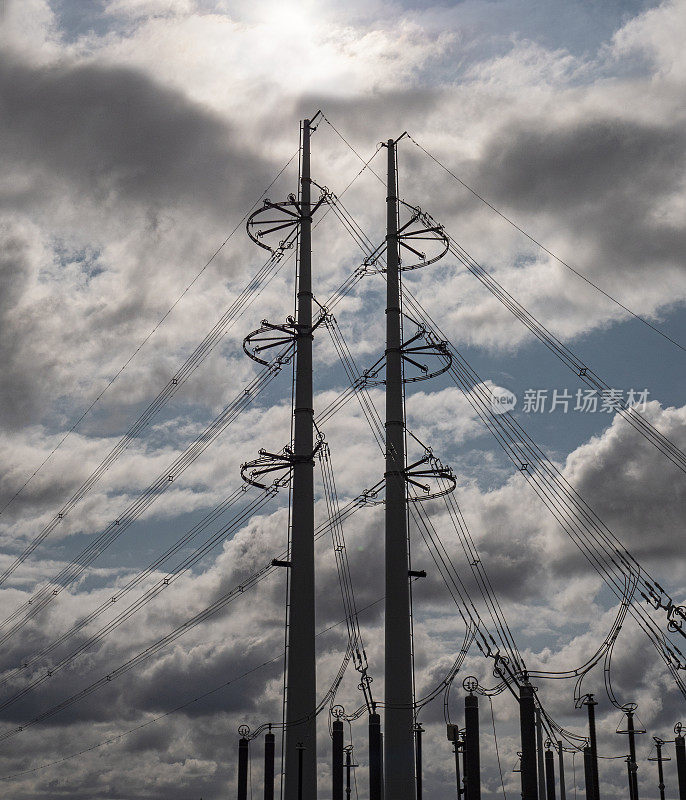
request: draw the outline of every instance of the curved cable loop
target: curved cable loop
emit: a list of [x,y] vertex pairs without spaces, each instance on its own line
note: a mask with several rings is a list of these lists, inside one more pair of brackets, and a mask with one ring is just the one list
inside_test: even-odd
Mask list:
[[[267,197],[263,202],[263,206],[254,211],[248,218],[246,222],[246,232],[250,239],[260,247],[273,253],[277,250],[284,247],[284,243],[289,240],[298,229],[303,219],[312,220],[315,213],[329,198],[331,193],[323,192],[307,214],[294,193],[289,194],[286,201],[273,202]],[[286,235],[286,239],[279,241],[276,248],[262,241],[262,238],[277,232],[281,235]],[[264,229],[257,226],[268,225]],[[264,218],[270,214],[271,218]]]

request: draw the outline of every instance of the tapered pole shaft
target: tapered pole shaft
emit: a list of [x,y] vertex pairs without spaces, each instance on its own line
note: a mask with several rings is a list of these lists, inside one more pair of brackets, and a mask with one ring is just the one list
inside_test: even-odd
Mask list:
[[677,735],[675,739],[676,760],[677,768],[679,791],[679,800],[686,800],[686,741],[683,736]]
[[397,226],[398,205],[396,183],[396,144],[390,139],[387,144],[388,155],[387,208],[387,238],[386,371],[385,574],[385,725],[384,747],[385,791],[388,800],[416,800],[414,750],[412,673],[406,490],[405,475],[404,416],[401,341],[400,278]]
[[332,800],[343,800],[343,764],[344,742],[344,726],[342,720],[335,720],[332,725]]
[[382,785],[383,781],[382,760],[382,745],[380,716],[375,713],[370,713],[368,722],[369,744],[369,796],[370,800],[382,800]]
[[481,795],[480,774],[479,723],[479,716],[478,697],[472,694],[465,696],[465,794],[466,800],[480,800]]
[[274,800],[274,776],[275,754],[275,735],[269,731],[265,736],[264,765],[264,800]]
[[[312,319],[311,240],[310,125],[306,119],[302,126],[302,154],[300,200],[302,215],[299,236],[299,268],[297,294],[297,322],[294,424],[294,451],[292,503],[291,568],[289,607],[286,733],[285,800],[297,800],[299,761],[302,757],[302,792],[305,800],[316,800],[316,717],[314,537],[313,385],[312,380]],[[303,750],[299,752],[298,743],[302,743]]]
[[566,800],[566,791],[565,778],[564,761],[562,740],[557,742],[558,754],[559,779],[560,791],[560,800]]
[[592,769],[592,782],[593,800],[600,800],[599,783],[598,760],[597,742],[595,716],[595,705],[597,705],[592,694],[587,695],[585,703],[587,707],[589,732],[589,744],[591,749]]
[[660,796],[660,800],[665,800],[665,790],[663,766],[662,747],[661,743],[657,742],[656,745],[659,783],[658,785]]
[[345,755],[346,789],[345,787],[346,800],[350,800],[351,794],[351,771],[352,765],[351,754],[350,750],[346,750]]
[[247,800],[248,782],[249,743],[248,739],[241,737],[239,741],[238,774],[237,800]]
[[630,800],[639,800],[637,774],[638,768],[636,755],[634,716],[632,711],[627,711],[627,724],[630,753],[629,773],[630,791]]
[[538,795],[537,784],[536,751],[535,709],[534,698],[534,691],[532,686],[524,683],[520,688],[520,714],[521,748],[522,753],[521,768],[522,800],[537,800]]
[[417,800],[422,800],[423,793],[422,774],[422,733],[425,731],[421,725],[417,725],[415,729],[415,750],[416,772],[416,788]]
[[542,725],[541,721],[540,710],[536,707],[535,714],[536,736],[537,770],[538,784],[538,796],[539,800],[546,800],[546,790],[544,764],[544,753],[543,746]]
[[590,745],[583,748],[585,787],[586,800],[593,800],[593,783],[592,760],[592,753]]
[[545,753],[545,768],[546,790],[546,800],[556,800],[555,793],[554,756],[552,750],[547,750]]

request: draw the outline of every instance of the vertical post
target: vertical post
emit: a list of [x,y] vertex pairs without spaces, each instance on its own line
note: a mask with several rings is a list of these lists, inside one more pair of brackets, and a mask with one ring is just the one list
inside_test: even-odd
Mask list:
[[247,800],[248,776],[249,742],[247,738],[241,737],[239,741],[238,768],[238,785],[237,796],[238,800]]
[[583,748],[584,767],[585,785],[586,800],[593,800],[593,783],[592,760],[592,752],[589,744]]
[[420,723],[415,728],[415,749],[416,771],[416,792],[417,800],[422,800],[422,795],[423,791],[422,784],[422,734],[424,730]]
[[600,800],[599,788],[598,758],[595,715],[595,707],[597,703],[594,699],[594,694],[587,694],[583,704],[587,705],[589,733],[589,745],[591,749],[592,766],[592,782],[593,800]]
[[274,775],[275,753],[275,735],[270,731],[265,736],[264,778],[264,800],[274,800]]
[[682,735],[677,734],[675,741],[676,759],[679,790],[679,800],[686,800],[686,741]]
[[551,749],[545,751],[545,767],[546,789],[546,800],[556,800],[555,793],[554,755]]
[[638,768],[636,758],[634,715],[632,710],[627,710],[627,727],[629,740],[630,756],[629,768],[630,792],[630,800],[639,800],[638,789],[637,772]]
[[388,157],[387,180],[387,237],[386,371],[385,572],[385,724],[384,748],[385,788],[389,800],[416,800],[413,730],[413,705],[410,610],[408,574],[409,569],[405,467],[405,437],[401,343],[400,277],[397,226],[398,204],[396,182],[396,143],[391,139],[387,143]]
[[381,766],[379,775],[380,787],[380,792],[381,800],[385,800],[384,765],[384,741],[383,732],[381,731],[379,735],[380,747],[379,746],[380,758]]
[[536,707],[535,712],[536,740],[537,766],[538,778],[538,796],[539,800],[546,800],[545,776],[544,767],[544,757],[542,729],[540,710]]
[[351,794],[351,769],[352,765],[351,756],[351,750],[346,748],[345,753],[345,760],[346,782],[346,789],[345,791],[347,800],[350,800]]
[[369,740],[369,796],[370,800],[381,800],[382,796],[382,785],[383,781],[381,727],[380,716],[376,713],[371,713],[368,720]]
[[560,792],[560,800],[566,800],[566,790],[565,779],[564,762],[562,741],[557,741],[558,755],[559,776]]
[[659,781],[658,786],[660,794],[660,800],[665,800],[665,790],[663,766],[662,746],[663,742],[660,740],[656,740],[656,746],[657,756],[656,758],[658,766],[658,775]]
[[314,478],[313,439],[312,328],[311,243],[310,122],[305,119],[302,124],[302,150],[300,200],[302,215],[299,234],[299,268],[297,296],[296,372],[295,381],[293,489],[292,494],[292,525],[288,644],[286,733],[285,800],[297,800],[297,777],[302,759],[302,786],[306,800],[316,800],[316,716],[314,549]]
[[479,724],[479,716],[478,697],[473,694],[465,695],[465,792],[466,800],[480,800],[481,795],[480,776]]
[[535,713],[534,694],[533,687],[526,682],[520,686],[520,714],[521,748],[522,752],[521,763],[522,800],[537,800],[538,795],[537,788],[536,745]]
[[339,719],[335,719],[332,725],[332,800],[343,800],[343,759],[344,737],[344,727],[343,722]]

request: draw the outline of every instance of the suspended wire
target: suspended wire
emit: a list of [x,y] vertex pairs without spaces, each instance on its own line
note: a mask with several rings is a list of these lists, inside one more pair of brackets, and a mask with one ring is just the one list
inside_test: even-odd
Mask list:
[[[134,423],[96,469],[84,482],[70,499],[25,549],[0,575],[0,586],[56,528],[73,508],[97,482],[127,447],[130,441],[144,429],[212,351],[230,328],[245,312],[290,259],[292,254],[284,258],[287,251],[292,249],[297,237],[297,230],[291,232],[272,252],[269,258],[230,306],[203,340],[186,360],[158,395]],[[351,275],[332,297],[329,304],[332,307],[349,292],[364,272]],[[352,186],[365,169],[363,168],[349,183],[342,192],[341,196]],[[293,159],[295,153],[270,185],[274,183]],[[329,212],[328,208],[313,227],[320,224]],[[376,155],[377,150],[367,163]]]
[[0,509],[0,516],[9,507],[47,463],[51,458],[105,394],[174,310],[243,224],[264,195],[268,192],[292,162],[296,155],[297,150],[284,165],[270,183],[262,192],[235,227],[213,253],[147,335],[139,344],[125,362],[95,398],[72,424],[65,434],[36,469],[31,474],[22,485],[5,503]]
[[135,436],[139,435],[212,351],[224,336],[231,325],[238,320],[288,260],[279,265],[287,248],[292,246],[292,240],[287,240],[281,248],[271,256],[234,301],[203,340],[180,367],[162,390],[138,418],[97,467],[43,529],[25,548],[0,574],[0,586],[4,583],[14,572],[63,521],[71,511],[96,484],[124,451]]
[[555,260],[627,313],[684,352],[686,352],[686,347],[671,337],[644,317],[633,311],[575,268],[551,251],[476,191],[468,185],[435,156],[427,150],[408,133],[408,138],[432,160],[452,177],[464,188],[535,245]]
[[[117,628],[169,586],[174,584],[177,579],[222,540],[263,507],[275,495],[283,480],[278,478],[270,487],[238,513],[235,517],[190,554],[165,577],[160,579],[119,615],[78,647],[76,651],[65,657],[40,677],[5,701],[0,702],[0,711],[7,707],[53,675],[57,671],[73,661],[78,655],[91,647]],[[194,538],[241,499],[249,487],[244,484],[152,562],[147,568],[131,579],[108,600],[77,622],[74,626],[1,680],[0,686],[6,685],[16,675],[32,666],[110,609],[112,603],[120,601],[125,595],[151,575],[156,568]],[[329,518],[338,542],[337,547],[345,548],[342,531],[337,495],[332,471],[325,461],[322,466],[326,471],[326,488],[332,495]],[[335,400],[316,420],[320,425],[323,419],[330,419],[340,406]],[[363,662],[367,664],[358,620],[354,641],[362,648]],[[348,564],[348,580],[349,594],[352,598],[351,618],[357,619]],[[359,671],[363,671],[358,648],[356,666]],[[376,487],[366,493],[366,499],[376,493]],[[324,450],[328,458],[328,445]],[[344,551],[344,557],[347,564],[347,555]]]
[[[609,530],[579,497],[564,478],[546,458],[511,415],[494,415],[490,407],[490,396],[486,399],[484,384],[471,368],[466,378],[461,371],[468,364],[455,348],[450,347],[454,358],[453,365],[449,371],[466,398],[516,467],[526,479],[599,574],[607,578],[606,582],[620,601],[624,595],[624,580],[627,575],[638,575],[648,590],[652,588],[646,573]],[[644,613],[643,607],[632,606],[629,611],[653,641],[682,692],[686,689],[674,666],[686,663],[675,645],[668,643],[654,621]],[[414,305],[413,313],[440,334],[440,330],[408,290],[406,295]],[[583,535],[590,535],[596,549],[588,547]],[[551,492],[550,483],[557,485],[557,493]],[[516,431],[516,436],[510,435],[510,430]],[[615,570],[621,579],[615,576]]]
[[[59,759],[39,765],[35,767],[0,777],[1,781],[8,781],[60,764],[118,741],[144,728],[154,724],[202,700],[268,666],[277,662],[282,659],[284,653],[280,653],[272,658],[263,662],[219,685],[145,722],[89,747]],[[321,636],[346,622],[346,620],[340,620],[314,634],[317,637]],[[383,601],[383,596],[360,609],[357,613],[362,613]]]
[[[0,741],[4,741],[20,733],[24,730],[46,720],[103,687],[113,680],[130,671],[150,658],[191,630],[211,618],[237,598],[261,582],[279,568],[270,561],[267,565],[258,570],[240,583],[219,596],[216,600],[165,635],[107,674],[55,705],[35,716],[23,724],[0,733]],[[377,489],[368,489],[346,504],[340,511],[339,519],[343,520],[368,503],[369,493],[376,493]],[[331,521],[327,520],[318,526],[315,532],[315,540],[329,532]],[[289,559],[290,550],[285,550],[275,560]]]
[[[292,359],[293,345],[291,342],[237,396],[210,425],[135,501],[74,559],[31,598],[0,622],[0,631],[15,623],[10,629],[0,636],[0,643],[4,642],[22,628],[71,583],[145,511],[205,450],[271,382],[280,371],[283,365]],[[363,276],[365,271],[357,269],[333,292],[325,307],[331,309],[349,294]],[[326,410],[327,416],[320,419],[321,423],[338,409],[334,407]],[[21,560],[28,556],[27,551]]]
[[[632,605],[631,612],[657,648],[669,671],[682,692],[686,693],[686,688],[679,674],[677,673],[676,668],[681,667],[683,662],[679,660],[680,653],[677,648],[671,649],[660,630],[657,629],[652,619],[647,616],[642,609],[637,611]],[[492,424],[494,420],[498,424],[503,423],[502,416],[508,417],[507,422],[511,421],[508,415],[493,415],[491,410],[488,406],[484,404],[486,415],[477,406],[475,409],[482,420],[496,437],[501,445],[503,445],[506,453],[511,456],[515,452],[510,445],[520,443],[516,440],[508,442],[506,438],[500,437],[498,429]],[[610,561],[622,574],[622,578],[625,579],[626,575],[616,562],[614,556],[617,555],[624,561],[632,575],[634,570],[634,564],[638,569],[638,575],[641,575],[641,569],[637,562],[626,551],[620,544],[619,548],[611,548],[609,552],[610,554]],[[476,380],[465,385],[458,382],[458,386],[464,391],[467,398],[471,403],[471,396],[477,388],[483,388],[483,383],[474,372]],[[602,577],[604,573],[609,577],[612,584],[612,577],[611,570],[607,573],[607,561],[603,565],[601,561],[599,570],[598,565],[593,563],[593,552],[589,558],[589,553],[584,551],[583,542],[580,549],[591,563],[599,572]],[[595,521],[600,522],[599,518],[589,508],[582,500],[581,508],[582,514],[582,522],[584,516],[588,516],[593,523]],[[555,513],[556,518],[563,524],[563,528],[574,538],[574,531],[564,524],[564,519],[557,514],[555,505],[552,506],[547,502],[548,507]],[[418,308],[424,313],[425,321],[433,326],[441,335],[444,340],[448,339],[445,336],[421,307]],[[657,584],[651,585],[649,582],[646,587],[653,598],[657,590],[664,594],[664,590]],[[529,464],[523,462],[520,454],[519,466],[520,470],[524,466],[523,474],[528,478],[530,477],[528,469]],[[624,597],[624,591],[617,591],[616,585],[612,587],[621,604]],[[664,606],[670,615],[673,609],[677,611],[670,599],[668,606]],[[545,492],[536,491],[546,503],[546,496]],[[544,456],[542,463],[547,469],[549,463]],[[453,355],[457,355],[458,359],[461,359],[460,354],[456,352],[454,347],[452,347]],[[418,304],[415,298],[408,291],[407,293],[414,301],[417,306]],[[624,553],[630,558],[633,563],[629,565]],[[524,438],[533,444],[529,437],[526,434]],[[601,528],[600,532],[604,535],[604,531]],[[644,598],[648,600],[645,594],[642,593]],[[453,373],[457,372],[453,366]],[[562,489],[567,489],[564,485]],[[516,459],[513,463],[517,464]],[[577,540],[577,544],[581,543]]]
[[4,643],[33,618],[70,584],[79,577],[96,558],[125,532],[136,519],[170,487],[173,483],[219,436],[260,393],[273,381],[292,354],[292,345],[288,345],[268,366],[261,371],[213,421],[128,507],[118,518],[113,521],[75,558],[27,601],[21,605],[0,623],[0,630],[6,629],[0,637],[0,643]]
[[[672,441],[658,430],[641,414],[624,400],[613,398],[611,387],[592,370],[504,289],[491,274],[481,267],[462,247],[446,234],[450,243],[449,248],[451,253],[520,321],[585,384],[594,390],[600,392],[600,398],[610,406],[664,455],[679,469],[686,473],[686,454]],[[427,218],[435,222],[430,216],[426,214]]]
[[[664,437],[657,431],[639,414],[632,407],[618,407],[618,410],[638,430],[644,435],[675,463],[686,458],[686,457],[674,444]],[[520,310],[525,318],[531,320],[531,328],[534,332],[538,331],[543,336],[543,340],[548,341],[558,354],[562,356],[566,353],[572,359],[576,359],[576,361],[565,361],[570,365],[574,365],[578,370],[579,377],[586,377],[590,372],[598,386],[604,385],[606,390],[610,389],[601,382],[599,378],[586,367],[568,350],[532,317],[512,297],[502,290],[502,295],[498,295],[499,300],[506,296],[512,300],[512,304],[507,307],[519,316]],[[670,631],[673,628],[686,636],[682,628],[682,623],[686,616],[682,608],[674,605],[670,598],[667,598],[666,605],[662,597],[666,594],[660,585],[656,581],[645,582],[645,588],[648,594],[641,593],[645,600],[656,608],[664,608],[667,612],[670,625]],[[633,565],[641,572],[641,568],[636,561],[626,550],[614,536],[614,544],[612,542],[610,553],[614,549],[619,557],[626,562],[626,558],[630,558],[633,564],[627,564],[628,572],[633,572]],[[595,522],[600,524],[602,529],[600,532],[602,536],[609,534],[611,540],[613,536],[607,528],[597,516],[577,494],[576,500],[580,501],[582,514],[593,518]],[[433,327],[434,331],[441,333],[442,338],[447,341],[447,337],[443,334],[427,313],[419,307],[424,314],[426,319]],[[491,280],[491,276],[487,273],[466,254],[465,255],[471,260],[469,263],[479,269],[486,279]],[[676,677],[672,668],[671,659],[674,655],[667,649],[667,659],[670,672]],[[524,435],[528,442],[533,445],[532,441],[520,427],[519,433]],[[510,422],[509,415],[500,415],[494,422],[501,423],[503,417],[507,417]],[[452,352],[466,364],[458,352],[452,346]],[[542,462],[547,469],[550,464],[544,457]],[[434,221],[430,216],[425,214],[424,217],[432,224]],[[522,466],[529,467],[528,463],[520,460],[520,470]],[[480,414],[480,416],[490,429],[489,421]],[[492,418],[496,416],[487,407],[488,414]],[[508,452],[506,444],[502,441],[500,443],[505,445],[506,451],[510,456],[512,451]],[[350,217],[350,225],[356,225],[356,223]],[[452,364],[453,373],[456,373],[456,365]],[[492,283],[500,289],[502,289],[493,279]],[[483,385],[477,375],[477,382],[483,386]],[[614,552],[610,559],[614,564]],[[378,258],[379,250],[377,249],[375,257]],[[565,491],[571,487],[567,484]],[[677,661],[677,667],[682,662]],[[620,602],[622,595],[618,595]],[[544,334],[549,335],[547,340]],[[450,240],[451,246],[455,244]],[[470,386],[470,391],[475,388]],[[412,298],[416,304],[416,298]],[[680,679],[676,678],[678,684]],[[459,244],[455,247],[459,248]]]

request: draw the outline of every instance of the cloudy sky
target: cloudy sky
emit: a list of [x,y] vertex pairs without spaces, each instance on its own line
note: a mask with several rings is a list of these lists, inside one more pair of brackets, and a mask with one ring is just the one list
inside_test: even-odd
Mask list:
[[[286,493],[241,516],[257,489],[228,504],[241,484],[239,464],[288,442],[291,374],[287,367],[237,416],[229,410],[260,370],[241,351],[244,333],[293,313],[293,260],[286,257],[249,298],[233,304],[269,257],[244,235],[243,216],[265,195],[278,200],[296,189],[299,119],[324,111],[313,140],[313,178],[333,190],[375,245],[384,239],[384,160],[377,143],[410,132],[398,145],[400,194],[444,223],[451,236],[572,351],[626,399],[644,394],[646,419],[678,447],[686,450],[686,268],[685,2],[476,0],[439,5],[427,0],[252,3],[222,0],[0,0],[0,362],[0,574],[39,534],[42,542],[0,586],[0,779],[12,798],[220,798],[234,793],[237,727],[281,720],[285,579],[279,570],[139,665],[59,712],[27,724],[113,671],[240,584],[287,547]],[[570,484],[678,603],[686,597],[684,474],[614,412],[576,406],[582,383],[451,256],[408,276],[407,285],[488,387],[501,386],[518,397],[511,416],[528,431]],[[532,670],[570,670],[584,663],[602,643],[619,612],[615,598],[491,436],[454,383],[444,376],[408,388],[408,428],[456,471],[456,498],[527,665]],[[669,739],[675,722],[686,715],[685,700],[647,638],[630,617],[620,631],[611,666],[616,699],[635,703],[647,733],[639,742],[641,794],[657,794],[651,735]],[[417,693],[426,694],[443,680],[463,644],[464,625],[418,530],[412,527],[412,563],[429,574],[414,586]],[[383,697],[381,508],[359,509],[343,528],[377,698]],[[354,400],[324,424],[341,504],[380,480],[384,461]],[[516,707],[507,693],[482,700],[483,798],[518,797]],[[318,539],[318,683],[322,697],[340,666],[347,638],[331,539]],[[341,331],[360,369],[373,364],[384,350],[383,279],[370,274],[334,310]],[[324,304],[365,256],[335,215],[323,209],[314,236],[314,292]],[[426,796],[443,798],[455,790],[441,696],[423,709]],[[627,740],[615,733],[622,717],[605,693],[602,662],[584,680],[582,691],[597,693],[601,755],[622,756]],[[315,342],[317,412],[346,388],[331,339],[323,327]],[[573,733],[584,735],[584,711],[574,709],[574,681],[539,680],[539,697],[553,717]],[[461,724],[462,676],[472,674],[492,688],[490,665],[473,646],[449,696],[449,714]],[[444,504],[426,506],[463,580],[471,574]],[[174,462],[222,413],[229,422],[181,474]],[[603,796],[626,797],[624,760],[601,761]],[[326,710],[319,728],[321,797],[329,792]],[[350,668],[336,697],[350,712],[363,702]],[[361,765],[366,763],[364,718],[345,731]],[[108,634],[97,633],[140,597],[142,608]],[[260,738],[253,743],[252,790],[261,792]],[[569,752],[566,777],[583,787],[583,762]],[[530,239],[464,187],[465,183],[529,235]],[[134,522],[126,512],[142,495],[147,500]],[[317,522],[326,522],[326,505],[318,486]],[[367,797],[366,770],[358,770],[359,798]],[[607,293],[602,294],[555,258],[553,253]],[[462,185],[418,147],[417,142],[461,179]],[[665,769],[672,796],[676,780],[673,760]],[[92,474],[99,478],[71,502]],[[183,363],[194,366],[173,385]],[[379,387],[370,396],[383,409]]]

